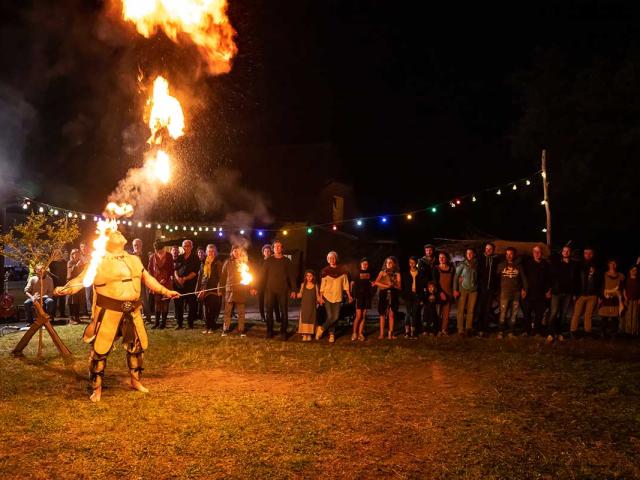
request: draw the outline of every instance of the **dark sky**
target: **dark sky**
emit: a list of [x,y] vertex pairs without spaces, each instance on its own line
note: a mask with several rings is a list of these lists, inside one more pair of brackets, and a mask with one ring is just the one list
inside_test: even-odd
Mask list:
[[[223,218],[225,208],[248,209],[243,203],[263,198],[275,220],[306,217],[306,206],[332,178],[354,186],[358,210],[364,214],[403,211],[518,178],[538,170],[541,147],[549,148],[558,235],[568,241],[588,229],[590,241],[614,243],[610,235],[625,236],[635,231],[625,215],[610,212],[638,202],[636,184],[618,182],[631,170],[638,151],[635,73],[640,22],[635,1],[512,2],[504,5],[428,2],[419,10],[413,2],[363,1],[270,1],[230,0],[230,18],[238,33],[239,54],[230,74],[210,79],[197,75],[197,56],[189,49],[175,46],[165,38],[143,39],[109,15],[107,2],[73,0],[16,2],[4,0],[0,20],[1,56],[0,89],[3,129],[3,167],[18,173],[19,182],[40,199],[72,208],[97,211],[128,168],[141,164],[142,102],[136,76],[167,73],[188,113],[188,133],[179,145],[183,173],[153,213],[164,218]],[[478,208],[446,213],[448,219],[417,225],[407,236],[454,236],[480,230],[509,238],[543,239],[540,229],[544,221],[539,190],[534,194],[518,194],[501,203],[492,199]],[[193,177],[216,186],[221,168],[238,171],[244,200],[204,212],[190,196]],[[594,205],[604,205],[601,211],[584,212],[580,197],[594,191]],[[612,159],[625,167],[610,175]]]

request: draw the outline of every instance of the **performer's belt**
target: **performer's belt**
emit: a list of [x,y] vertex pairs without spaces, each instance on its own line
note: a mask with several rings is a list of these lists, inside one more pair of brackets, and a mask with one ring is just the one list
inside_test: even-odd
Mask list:
[[97,293],[96,305],[102,308],[106,309],[125,313],[129,313],[133,311],[142,305],[142,301],[140,299],[131,301],[125,301],[117,300]]

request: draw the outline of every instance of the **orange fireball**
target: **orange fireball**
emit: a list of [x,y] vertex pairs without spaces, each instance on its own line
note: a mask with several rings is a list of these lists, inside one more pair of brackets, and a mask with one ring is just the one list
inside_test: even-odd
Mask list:
[[231,61],[237,52],[237,48],[234,42],[235,31],[231,25],[227,13],[227,0],[123,0],[123,19],[134,24],[138,33],[148,38],[161,29],[174,43],[182,43],[188,40],[196,46],[207,65],[210,74],[228,73],[231,69]]

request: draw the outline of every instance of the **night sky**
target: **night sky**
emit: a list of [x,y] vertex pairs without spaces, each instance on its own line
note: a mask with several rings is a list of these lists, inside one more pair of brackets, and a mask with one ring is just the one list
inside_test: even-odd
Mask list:
[[[230,74],[212,78],[204,76],[196,53],[189,48],[177,46],[161,35],[148,41],[110,14],[111,4],[105,2],[61,0],[21,2],[3,1],[0,16],[1,61],[0,78],[0,160],[6,184],[13,180],[38,200],[85,211],[100,211],[109,193],[130,167],[140,166],[146,134],[141,116],[145,96],[135,78],[166,74],[187,112],[188,134],[178,143],[182,169],[169,191],[163,193],[152,216],[177,220],[221,220],[230,214],[264,204],[274,220],[317,220],[314,200],[330,180],[353,186],[357,214],[372,215],[416,209],[537,172],[542,148],[548,149],[554,218],[554,245],[573,240],[578,247],[592,242],[604,251],[636,255],[638,206],[637,158],[640,151],[640,18],[635,2],[514,2],[506,6],[425,3],[420,11],[410,3],[371,1],[262,1],[230,0],[230,19],[237,31],[238,56]],[[433,237],[456,237],[484,233],[517,240],[544,240],[540,185],[536,183],[529,192],[520,191],[505,199],[487,198],[477,205],[417,218],[412,225],[371,228],[371,236],[404,238],[416,246]],[[219,193],[203,203],[214,188]],[[203,188],[192,189],[194,178]]]

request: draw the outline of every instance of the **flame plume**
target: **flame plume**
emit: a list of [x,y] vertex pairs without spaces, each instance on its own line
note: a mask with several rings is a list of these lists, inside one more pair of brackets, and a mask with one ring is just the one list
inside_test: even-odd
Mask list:
[[185,123],[184,114],[180,102],[174,97],[169,94],[169,83],[164,77],[158,76],[155,80],[153,86],[153,93],[147,102],[150,108],[148,124],[151,131],[151,136],[147,143],[158,145],[162,143],[164,128],[168,132],[171,138],[176,139],[180,137],[184,134]]
[[110,201],[105,210],[105,216],[108,218],[99,220],[97,224],[97,230],[98,236],[93,242],[93,248],[89,265],[83,279],[83,286],[90,287],[94,282],[98,267],[106,253],[106,245],[111,231],[117,230],[117,222],[116,218],[132,216],[133,212],[133,206],[125,203],[119,204]]
[[210,74],[220,74],[229,72],[231,68],[231,61],[237,52],[237,48],[234,42],[235,31],[231,25],[227,13],[227,0],[123,0],[122,16],[124,20],[134,24],[139,34],[149,38],[160,29],[175,43],[182,43],[187,40],[194,44],[205,61]]

